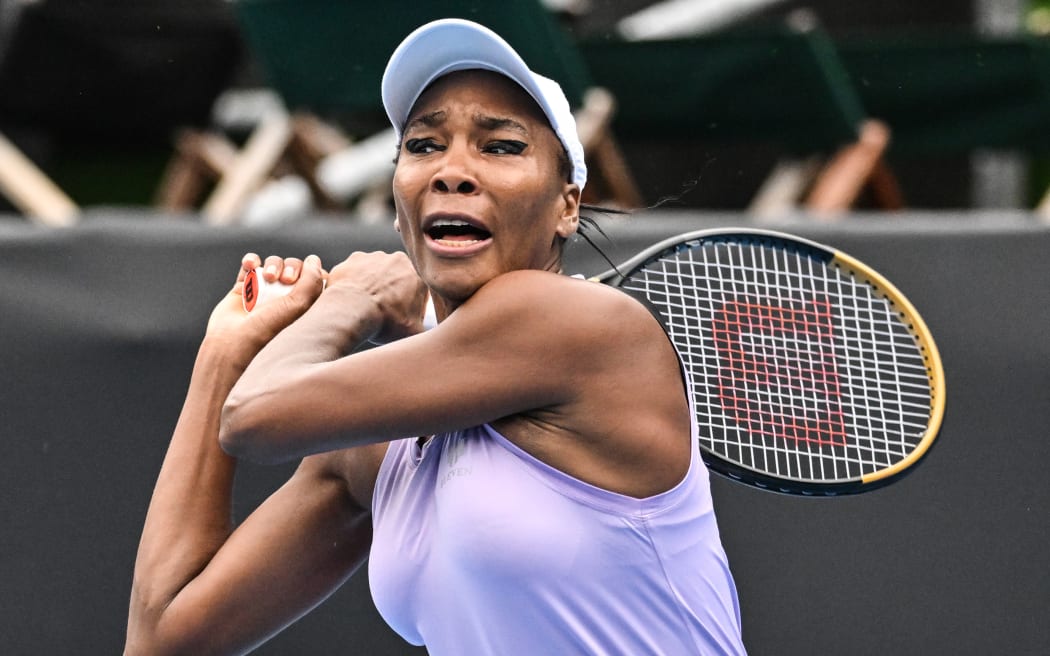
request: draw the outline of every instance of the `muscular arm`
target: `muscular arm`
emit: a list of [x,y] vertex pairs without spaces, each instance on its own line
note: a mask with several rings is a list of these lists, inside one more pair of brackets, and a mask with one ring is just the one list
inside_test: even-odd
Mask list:
[[[688,414],[676,358],[656,322],[636,301],[611,288],[540,271],[519,271],[500,276],[485,285],[435,329],[374,349],[340,358],[341,347],[328,325],[343,325],[347,335],[358,329],[355,318],[368,310],[326,292],[304,317],[265,348],[233,390],[224,409],[223,446],[247,458],[274,461],[381,440],[448,431],[528,413],[536,429],[533,454],[590,482],[629,492],[666,488],[687,463]],[[679,436],[665,462],[676,462],[653,484],[636,484],[657,467],[665,435]]]
[[291,305],[310,303],[309,295],[289,301],[288,305],[248,319],[240,309],[237,286],[216,309],[196,361],[186,398],[155,487],[138,550],[130,602],[126,654],[233,654],[248,651],[308,611],[338,587],[365,559],[372,535],[368,502],[382,446],[366,451],[348,451],[305,459],[292,477],[235,530],[230,516],[235,461],[220,449],[217,440],[221,403],[272,327],[284,325],[298,310]]
[[334,591],[366,558],[371,536],[370,513],[352,498],[338,460],[346,454],[328,454],[304,460],[291,479],[258,508],[242,525],[232,530],[230,507],[234,463],[217,445],[218,411],[224,390],[233,384],[230,369],[202,349],[186,403],[159,477],[147,517],[137,559],[130,606],[127,654],[198,653],[242,654],[296,620]]
[[[277,462],[314,453],[409,436],[431,434],[478,424],[524,410],[564,402],[573,389],[556,362],[535,356],[540,352],[551,355],[566,347],[543,335],[558,328],[534,302],[550,293],[546,287],[566,284],[560,275],[532,271],[508,274],[489,283],[433,330],[401,339],[378,348],[343,356],[381,326],[365,298],[330,286],[308,313],[264,348],[232,391],[224,408],[220,443],[235,455],[265,462]],[[563,340],[572,340],[571,331],[565,331]]]

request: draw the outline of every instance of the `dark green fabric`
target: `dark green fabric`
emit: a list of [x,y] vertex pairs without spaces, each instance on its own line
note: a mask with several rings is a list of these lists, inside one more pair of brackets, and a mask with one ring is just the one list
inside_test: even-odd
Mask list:
[[893,126],[893,152],[940,154],[966,151],[976,148],[1014,148],[1044,153],[1050,145],[1050,45],[1045,39],[1023,36],[1007,38],[980,37],[970,34],[900,34],[837,40],[837,49],[868,112]]
[[239,24],[268,81],[291,108],[311,110],[321,114],[381,113],[380,82],[387,60],[400,41],[415,28],[433,19],[451,17],[467,18],[486,25],[504,37],[536,71],[560,81],[571,103],[577,106],[589,82],[584,65],[567,35],[537,0],[506,0],[496,3],[483,0],[404,0],[377,2],[356,0],[240,0],[236,5]]
[[560,81],[575,107],[592,82],[610,89],[619,103],[614,128],[622,138],[770,143],[800,153],[828,151],[855,138],[858,125],[867,116],[883,119],[892,128],[891,154],[953,155],[977,148],[1012,148],[1045,154],[1050,148],[1050,42],[1034,37],[995,38],[967,33],[889,33],[831,38],[821,30],[798,31],[784,27],[737,30],[691,38],[638,42],[602,38],[575,43],[537,0],[446,0],[375,2],[356,0],[241,0],[235,4],[242,31],[270,83],[292,109],[307,109],[323,115],[369,115],[383,121],[378,84],[388,56],[406,34],[429,19],[454,16],[474,19],[503,35],[537,71]]
[[650,42],[596,41],[580,45],[595,82],[612,89],[621,104],[615,127],[624,135],[668,139],[674,136],[729,141],[772,141],[797,150],[821,150],[851,139],[851,128],[866,116],[884,120],[892,129],[891,153],[906,155],[943,155],[963,153],[978,148],[1008,148],[1043,154],[1050,149],[1050,41],[1032,36],[992,37],[966,33],[887,33],[831,39],[819,31],[803,33],[788,31],[731,32],[694,38]]
[[611,90],[619,102],[615,126],[618,133],[629,137],[694,138],[716,141],[741,141],[772,142],[800,152],[829,149],[854,139],[865,113],[827,35],[817,30],[803,32],[786,29],[723,33],[700,37],[658,41],[629,42],[613,40],[599,40],[580,43],[580,49],[596,83]]

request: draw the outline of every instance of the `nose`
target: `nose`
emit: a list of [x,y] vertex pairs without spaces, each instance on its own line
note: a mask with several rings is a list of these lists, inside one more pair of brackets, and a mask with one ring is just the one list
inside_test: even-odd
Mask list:
[[448,193],[454,190],[455,193],[466,194],[470,194],[474,192],[476,187],[470,180],[457,180],[447,181],[441,177],[434,179],[433,190],[444,193]]
[[444,154],[440,167],[435,173],[431,181],[431,189],[436,192],[443,193],[474,194],[478,188],[478,182],[471,169],[469,153],[464,152],[465,148],[459,147],[450,147]]

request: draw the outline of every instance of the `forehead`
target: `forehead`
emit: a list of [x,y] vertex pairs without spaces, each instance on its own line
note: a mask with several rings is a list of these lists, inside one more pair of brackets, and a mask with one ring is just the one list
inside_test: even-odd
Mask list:
[[416,118],[425,113],[444,110],[453,105],[470,105],[475,112],[494,117],[512,117],[519,120],[526,119],[550,128],[549,121],[533,98],[520,86],[505,76],[487,70],[467,70],[450,73],[436,80],[421,93],[409,114],[406,128]]

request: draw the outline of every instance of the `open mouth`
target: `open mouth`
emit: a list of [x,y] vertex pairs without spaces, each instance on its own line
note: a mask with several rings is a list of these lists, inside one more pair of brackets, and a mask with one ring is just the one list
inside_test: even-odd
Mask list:
[[459,219],[438,219],[425,232],[433,240],[447,246],[468,246],[491,238],[491,233],[467,221]]

